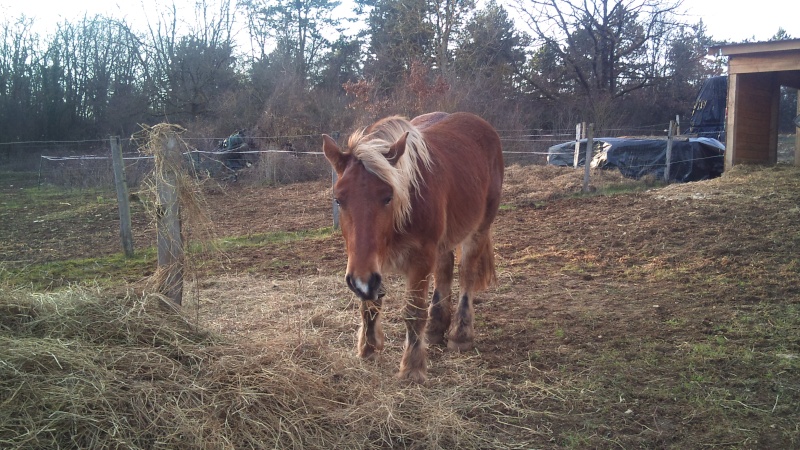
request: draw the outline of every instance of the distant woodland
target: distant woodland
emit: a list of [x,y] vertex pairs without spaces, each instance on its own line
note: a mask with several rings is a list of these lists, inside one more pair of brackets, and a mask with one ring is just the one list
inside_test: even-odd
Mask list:
[[[355,0],[356,21],[335,16],[335,0],[254,0],[193,2],[193,15],[169,6],[153,13],[150,23],[134,24],[104,16],[87,16],[75,22],[64,21],[45,33],[37,32],[32,19],[5,17],[0,24],[0,141],[95,139],[112,135],[131,136],[141,125],[168,121],[209,136],[224,136],[239,128],[270,136],[345,131],[389,114],[413,115],[434,110],[476,112],[501,129],[548,130],[573,127],[579,121],[595,122],[596,129],[666,123],[677,114],[687,116],[704,79],[723,73],[724,61],[706,55],[708,47],[719,43],[706,33],[703,23],[686,23],[680,0],[518,0],[502,5],[490,0],[479,8],[474,0]],[[791,38],[782,30],[776,30],[775,40]]]

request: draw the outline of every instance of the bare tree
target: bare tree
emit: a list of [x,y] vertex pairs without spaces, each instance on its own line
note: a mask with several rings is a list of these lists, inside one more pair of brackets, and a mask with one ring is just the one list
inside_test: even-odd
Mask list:
[[40,57],[39,46],[39,36],[30,31],[32,27],[32,20],[24,17],[20,17],[12,22],[4,21],[0,26],[0,33],[2,37],[0,44],[0,140],[15,140],[34,137],[32,127],[36,120],[35,103],[31,93],[40,86],[39,74],[34,68]]
[[193,21],[183,20],[174,3],[167,12],[160,15],[148,24],[147,35],[142,41],[142,65],[146,68],[145,83],[152,100],[151,108],[154,114],[171,116],[175,120],[193,120],[214,114],[211,106],[216,98],[224,91],[235,87],[237,78],[235,69],[233,33],[233,12],[230,0],[219,2],[216,9],[212,11],[206,0],[201,0],[195,4]]
[[582,94],[595,105],[624,96],[629,93],[653,84],[658,76],[658,65],[661,59],[660,44],[668,31],[674,27],[682,0],[516,0],[517,9],[525,20],[539,49],[539,66],[533,65],[529,71],[520,71],[532,88],[540,92],[542,96],[553,99],[566,95]]
[[333,10],[341,4],[338,0],[247,0],[243,2],[249,18],[248,25],[252,41],[259,47],[256,59],[263,60],[269,58],[275,63],[283,65],[285,71],[293,71],[301,85],[305,85],[308,81],[312,68],[318,64],[324,52],[330,48],[329,38],[339,34],[340,19],[333,16]]

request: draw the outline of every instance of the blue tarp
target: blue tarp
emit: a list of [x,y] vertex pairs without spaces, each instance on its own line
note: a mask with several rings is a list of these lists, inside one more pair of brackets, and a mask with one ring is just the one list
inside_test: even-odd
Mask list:
[[716,139],[725,142],[725,117],[727,105],[727,94],[728,80],[727,76],[720,76],[710,78],[705,81],[697,96],[689,122],[689,127],[688,134]]
[[[638,179],[648,174],[663,179],[666,165],[667,139],[658,139],[594,138],[591,166],[595,168],[618,169],[626,177]],[[710,138],[673,139],[670,173],[670,180],[681,182],[696,181],[718,177],[724,170],[724,145],[716,139]],[[548,151],[548,164],[562,166],[573,166],[575,146],[575,140],[550,147]],[[579,161],[581,167],[584,163],[587,140],[581,141]]]

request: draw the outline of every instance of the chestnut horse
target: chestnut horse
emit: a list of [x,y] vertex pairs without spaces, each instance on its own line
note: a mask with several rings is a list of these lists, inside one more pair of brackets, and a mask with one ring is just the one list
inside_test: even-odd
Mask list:
[[[449,114],[438,112],[417,117],[410,121],[398,116],[385,118],[351,136],[344,151],[327,135],[323,136],[323,152],[339,177],[332,192],[340,210],[340,222],[347,253],[346,284],[361,300],[360,310],[362,321],[358,334],[357,352],[362,358],[370,358],[385,348],[380,319],[380,309],[384,293],[382,282],[384,271],[400,273],[406,277],[408,298],[404,310],[406,340],[398,377],[424,383],[426,375],[426,343],[443,344],[451,322],[451,288],[456,248],[460,248],[459,271],[460,296],[447,344],[448,348],[460,351],[471,349],[474,341],[473,318],[473,296],[495,281],[494,259],[490,228],[499,208],[504,168],[500,139],[493,127],[477,116],[466,113]],[[426,307],[431,273],[435,281],[430,308]]]

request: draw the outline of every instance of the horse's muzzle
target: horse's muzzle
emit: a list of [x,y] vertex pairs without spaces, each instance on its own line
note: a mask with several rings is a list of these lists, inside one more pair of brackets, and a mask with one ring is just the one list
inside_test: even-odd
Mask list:
[[348,287],[363,301],[376,300],[385,296],[385,289],[383,288],[381,275],[377,273],[372,273],[369,279],[366,283],[350,274],[346,275],[346,282]]

